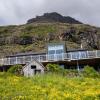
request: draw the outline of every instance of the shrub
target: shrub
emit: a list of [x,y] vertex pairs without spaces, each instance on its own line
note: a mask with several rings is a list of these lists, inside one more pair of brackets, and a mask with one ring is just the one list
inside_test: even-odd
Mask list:
[[29,36],[31,35],[24,33],[26,34],[22,34],[20,37],[20,43],[21,45],[32,44],[32,36]]
[[79,76],[79,74],[77,70],[73,69],[68,69],[66,70],[66,74],[68,77],[72,77]]
[[22,65],[15,65],[11,67],[10,67],[8,71],[6,72],[12,73],[18,75],[22,75]]
[[26,33],[28,30],[28,32],[32,31],[33,27],[34,26],[29,25],[25,27],[25,28]]
[[60,67],[62,66],[55,64],[47,64],[46,67],[48,72],[54,72],[64,74],[66,74],[66,70]]
[[83,72],[83,76],[87,77],[91,77],[95,78],[99,77],[99,74],[94,68],[87,65],[87,66],[84,67]]
[[47,67],[47,71],[53,71],[51,72],[55,71],[58,71],[59,67],[58,65],[54,64],[47,64],[46,69]]

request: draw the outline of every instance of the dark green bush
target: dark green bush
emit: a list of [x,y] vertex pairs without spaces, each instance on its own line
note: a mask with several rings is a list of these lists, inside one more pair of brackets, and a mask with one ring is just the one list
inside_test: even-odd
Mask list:
[[68,69],[64,69],[59,66],[61,65],[53,64],[47,64],[46,67],[47,68],[47,72],[50,72],[57,73],[65,75],[69,77],[73,77],[77,76],[84,77],[99,78],[100,76],[98,72],[92,67],[88,66],[85,66],[83,70],[79,72],[77,71],[79,70]]
[[22,65],[13,65],[15,66],[11,66],[7,72],[12,73],[17,75],[21,75],[22,73]]
[[53,72],[54,71],[58,71],[59,69],[59,65],[53,64],[47,64],[46,67],[48,71],[52,71]]
[[20,36],[20,44],[23,45],[32,44],[32,36],[31,36],[28,34],[24,34]]
[[95,78],[99,77],[99,74],[94,68],[87,65],[87,66],[84,67],[83,72],[83,76],[87,77],[91,77]]
[[26,26],[24,30],[29,32],[32,31],[33,27],[34,26],[29,25],[27,26]]
[[66,69],[66,74],[68,77],[72,77],[79,76],[79,74],[77,70],[75,69]]
[[55,64],[47,64],[46,67],[48,72],[53,72],[57,73],[66,74],[66,70],[60,67],[62,66]]

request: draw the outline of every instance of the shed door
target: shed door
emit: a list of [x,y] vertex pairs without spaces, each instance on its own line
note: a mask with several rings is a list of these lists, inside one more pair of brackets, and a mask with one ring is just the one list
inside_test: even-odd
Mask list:
[[35,74],[40,74],[41,72],[41,70],[39,69],[34,70],[35,72]]

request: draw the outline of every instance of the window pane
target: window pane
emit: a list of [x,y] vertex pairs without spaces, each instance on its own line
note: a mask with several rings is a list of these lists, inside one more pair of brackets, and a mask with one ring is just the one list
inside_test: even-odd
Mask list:
[[59,54],[64,53],[63,50],[59,49],[60,50],[56,50],[56,54]]
[[53,46],[48,46],[48,50],[53,50],[64,49],[63,45],[51,45]]
[[87,58],[87,52],[83,51],[84,52],[80,52],[80,59],[85,58]]
[[72,52],[72,59],[79,59],[79,52]]
[[51,50],[47,52],[49,53],[47,54],[55,54],[55,50]]

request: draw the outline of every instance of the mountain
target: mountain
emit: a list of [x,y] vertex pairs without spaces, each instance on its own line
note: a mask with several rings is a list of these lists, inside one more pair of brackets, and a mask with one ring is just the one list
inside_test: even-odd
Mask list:
[[[42,52],[46,51],[46,44],[52,42],[52,43],[56,42],[58,43],[64,41],[66,42],[67,49],[69,50],[80,49],[81,45],[83,46],[83,49],[93,50],[94,49],[100,49],[100,29],[99,27],[95,27],[90,25],[83,24],[80,22],[76,22],[79,24],[75,24],[76,21],[75,20],[73,21],[71,19],[70,23],[65,23],[64,21],[64,24],[62,19],[65,17],[61,17],[62,16],[56,13],[54,13],[53,14],[53,15],[56,14],[56,18],[57,16],[61,16],[59,18],[61,18],[59,23],[56,19],[55,23],[54,20],[52,21],[54,22],[50,21],[48,22],[46,19],[41,21],[35,21],[31,23],[28,22],[28,24],[21,25],[15,26],[17,25],[9,26],[0,26],[0,57],[2,57],[15,54],[15,53],[32,52]],[[42,16],[48,16],[45,18],[52,20],[50,19],[51,17],[49,16],[53,13],[49,14],[47,13]],[[66,18],[66,22],[68,22]],[[52,19],[54,19],[54,16],[53,18]],[[73,24],[71,23],[73,22]],[[62,21],[62,24],[61,22]]]
[[59,22],[63,23],[76,24],[82,24],[82,22],[78,21],[75,19],[71,17],[67,16],[68,17],[64,16],[63,16],[55,12],[51,12],[53,13],[45,13],[45,14],[41,16],[37,16],[36,18],[29,19],[27,22],[28,24],[36,22]]

